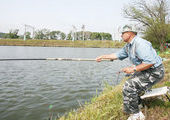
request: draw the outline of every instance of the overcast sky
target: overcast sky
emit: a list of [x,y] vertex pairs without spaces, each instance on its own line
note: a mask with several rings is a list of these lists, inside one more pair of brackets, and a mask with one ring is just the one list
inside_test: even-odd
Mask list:
[[86,30],[94,32],[108,32],[112,34],[116,31],[117,31],[118,26],[126,24],[129,22],[128,19],[124,18],[122,12],[123,6],[126,4],[130,3],[130,0],[76,0],[0,0],[0,32],[9,32],[10,29],[20,29],[20,34],[22,34],[24,30],[24,24],[27,24],[33,26],[37,29],[48,28],[46,29],[55,30],[60,30],[66,33],[67,33],[72,29],[72,25],[75,25],[77,28],[77,30],[81,30],[81,27],[84,23],[85,27],[85,31]]

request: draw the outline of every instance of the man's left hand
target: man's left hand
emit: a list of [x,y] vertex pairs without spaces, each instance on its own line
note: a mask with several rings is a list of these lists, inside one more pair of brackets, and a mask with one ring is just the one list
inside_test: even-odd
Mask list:
[[122,71],[128,74],[134,73],[134,67],[126,67],[128,68],[124,68],[120,71]]

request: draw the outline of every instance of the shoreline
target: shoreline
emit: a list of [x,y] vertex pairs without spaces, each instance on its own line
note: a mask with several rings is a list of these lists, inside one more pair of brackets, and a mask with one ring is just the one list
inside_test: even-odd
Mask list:
[[69,40],[26,40],[26,41],[19,39],[0,39],[0,46],[28,46],[45,47],[73,47],[90,48],[120,48],[124,46],[126,44],[123,42],[107,40],[102,40],[104,41],[98,40],[88,40],[84,41],[80,40],[73,41]]

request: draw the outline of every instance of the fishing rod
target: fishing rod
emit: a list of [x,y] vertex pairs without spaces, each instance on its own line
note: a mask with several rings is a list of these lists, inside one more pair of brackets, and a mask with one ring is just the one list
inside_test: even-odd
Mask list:
[[[14,59],[0,59],[0,61],[23,61],[36,60],[52,60],[65,61],[96,61],[96,59],[80,58],[18,58]],[[101,61],[114,61],[112,60],[104,59]]]

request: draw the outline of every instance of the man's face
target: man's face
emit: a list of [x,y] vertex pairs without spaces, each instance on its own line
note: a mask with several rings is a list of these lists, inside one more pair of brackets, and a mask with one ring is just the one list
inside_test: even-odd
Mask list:
[[124,32],[124,34],[123,32],[121,36],[124,41],[124,42],[128,42],[131,36],[130,32]]

